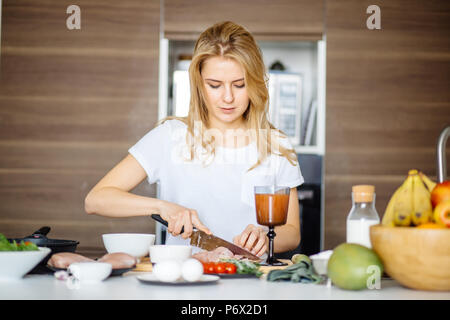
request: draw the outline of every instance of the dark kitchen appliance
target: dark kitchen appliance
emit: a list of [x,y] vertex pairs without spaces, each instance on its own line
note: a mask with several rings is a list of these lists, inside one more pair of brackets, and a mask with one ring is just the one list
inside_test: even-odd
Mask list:
[[48,255],[32,270],[28,273],[41,274],[50,272],[46,266],[48,261],[53,254],[61,252],[75,252],[76,248],[79,243],[78,241],[70,240],[53,239],[49,239],[46,235],[50,232],[51,228],[46,225],[38,230],[33,233],[33,234],[23,238],[13,238],[7,239],[11,242],[15,240],[16,242],[25,241],[29,241],[35,244],[39,247],[47,247],[51,249],[50,255]]
[[310,255],[320,252],[322,243],[322,189],[322,156],[318,155],[302,154],[298,156],[300,166],[305,182],[301,186],[297,187],[299,197],[300,213],[300,222],[301,226],[300,231],[301,237],[301,241],[298,247],[293,250],[274,254],[278,259],[290,259],[294,254],[299,253]]

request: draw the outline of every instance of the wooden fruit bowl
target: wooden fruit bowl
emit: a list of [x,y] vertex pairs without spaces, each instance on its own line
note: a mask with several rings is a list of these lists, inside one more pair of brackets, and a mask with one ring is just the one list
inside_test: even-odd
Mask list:
[[412,227],[388,227],[380,225],[375,225],[370,228],[370,236],[373,250],[378,254],[382,261],[387,274],[404,286],[413,289],[435,291],[450,291],[450,229],[420,229]]

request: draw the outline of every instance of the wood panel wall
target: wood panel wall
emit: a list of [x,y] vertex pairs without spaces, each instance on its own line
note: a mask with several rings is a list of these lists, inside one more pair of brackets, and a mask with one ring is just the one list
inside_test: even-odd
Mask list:
[[232,0],[225,1],[221,0],[198,0],[194,1],[174,0],[164,0],[164,33],[166,38],[181,40],[196,40],[203,31],[215,23],[228,20],[238,23],[249,29],[258,40],[317,40],[322,39],[324,24],[324,0],[254,0],[250,1]]
[[[87,215],[84,210],[84,197],[103,175],[125,156],[129,147],[155,125],[158,114],[158,73],[160,14],[160,1],[134,0],[123,1],[89,0],[75,1],[81,10],[81,30],[68,30],[66,26],[66,8],[74,2],[63,0],[4,0],[3,5],[1,49],[0,122],[0,232],[9,237],[25,237],[43,225],[51,226],[50,238],[74,239],[80,241],[79,251],[94,254],[104,250],[100,234],[111,232],[154,232],[154,223],[148,218],[113,219]],[[133,192],[154,196],[155,188],[143,183]]]
[[[328,0],[326,5],[327,67],[325,186],[325,249],[334,248],[338,243],[345,242],[346,218],[351,207],[351,186],[357,184],[375,184],[377,194],[376,205],[378,213],[382,216],[390,196],[406,177],[409,169],[418,168],[436,180],[436,143],[440,132],[446,125],[450,125],[450,37],[450,3],[446,1],[434,1],[406,0],[398,1]],[[366,28],[367,6],[377,4],[381,9],[381,30],[370,30]]]

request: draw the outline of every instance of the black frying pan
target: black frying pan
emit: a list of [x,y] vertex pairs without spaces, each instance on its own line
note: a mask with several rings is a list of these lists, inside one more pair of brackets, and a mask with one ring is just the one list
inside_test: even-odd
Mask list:
[[50,232],[51,228],[47,226],[45,226],[34,232],[32,235],[22,238],[13,238],[7,239],[11,242],[15,240],[16,242],[25,241],[29,241],[35,244],[40,247],[47,247],[51,249],[51,253],[45,257],[30,273],[45,273],[46,266],[48,261],[53,254],[61,252],[75,252],[76,248],[79,243],[78,241],[70,240],[53,239],[49,239],[46,235]]

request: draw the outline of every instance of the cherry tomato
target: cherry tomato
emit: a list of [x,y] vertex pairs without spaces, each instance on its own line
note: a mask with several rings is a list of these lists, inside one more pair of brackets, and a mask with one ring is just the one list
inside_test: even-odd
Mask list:
[[235,265],[232,263],[226,263],[225,266],[225,272],[228,274],[232,274],[236,273],[237,269],[236,265]]
[[220,263],[216,263],[215,268],[215,273],[222,274],[220,273],[224,273],[226,272],[225,267],[225,265],[226,264],[218,262]]
[[215,267],[214,263],[203,263],[204,273],[207,274],[215,273]]

